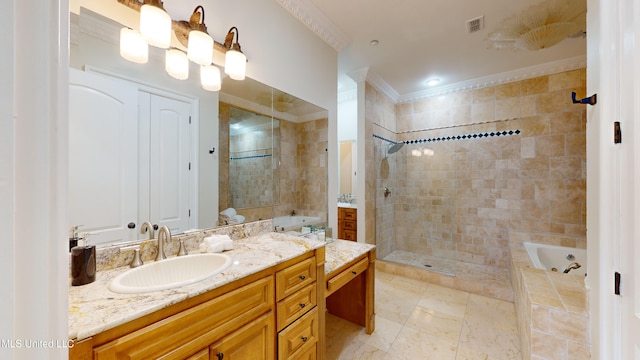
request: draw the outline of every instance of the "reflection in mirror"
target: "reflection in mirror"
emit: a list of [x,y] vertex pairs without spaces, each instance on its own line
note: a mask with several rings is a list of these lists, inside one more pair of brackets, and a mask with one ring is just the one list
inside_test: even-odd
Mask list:
[[356,144],[355,140],[344,140],[339,142],[339,194],[344,194],[351,195],[355,194],[356,171],[357,167]]
[[[193,228],[210,228],[218,225],[221,211],[236,207],[246,222],[294,213],[327,219],[326,182],[327,114],[325,110],[251,79],[237,81],[225,78],[220,93],[204,91],[199,84],[197,67],[192,64],[189,79],[181,81],[171,78],[164,70],[164,51],[150,47],[149,63],[135,64],[120,58],[118,39],[122,23],[81,7],[79,14],[71,14],[70,66],[74,72],[83,74],[91,88],[96,81],[109,80],[107,98],[116,106],[125,106],[137,124],[121,121],[117,128],[114,121],[102,121],[77,111],[83,100],[70,103],[70,115],[77,114],[76,120],[90,128],[77,127],[70,118],[70,152],[83,158],[70,159],[71,180],[69,195],[80,188],[92,196],[76,195],[76,200],[70,200],[70,214],[91,216],[70,216],[69,226],[81,225],[79,231],[97,233],[92,238],[94,245],[108,245],[145,239],[150,234],[140,232],[141,223],[168,224],[173,235]],[[272,144],[265,144],[264,150],[271,146],[270,168],[262,173],[263,179],[255,178],[253,184],[261,182],[270,199],[266,195],[260,203],[231,203],[229,123],[231,108],[256,114],[267,120]],[[192,121],[185,150],[176,150],[184,142],[165,136],[179,132],[161,131],[153,125],[153,116],[146,110],[141,112],[145,117],[142,122],[138,116],[138,109],[158,109],[158,114],[172,114],[174,120],[181,117],[182,110],[166,112],[168,100],[172,109],[183,109]],[[187,181],[165,165],[174,160],[148,160],[163,152],[170,156],[186,153],[187,166],[175,165],[179,168],[189,169]],[[129,141],[127,149],[109,150],[92,140],[91,134],[102,127],[101,134],[112,136],[110,144],[116,146],[121,136]],[[114,199],[120,200],[109,210],[105,203]],[[250,189],[238,181],[234,187]],[[106,188],[112,190],[113,196],[107,196]],[[122,181],[116,186],[106,181]],[[150,154],[139,151],[153,148]],[[90,105],[83,110],[96,111]],[[175,147],[170,151],[166,151],[169,144]],[[91,124],[83,120],[95,119]],[[244,151],[239,145],[235,151]],[[179,209],[173,213],[166,209]],[[113,108],[115,115],[120,110]]]
[[[250,221],[272,216],[278,231],[299,231],[302,226],[308,224],[325,225],[327,221],[327,156],[328,122],[327,111],[291,95],[275,89],[265,88],[263,84],[252,82],[246,83],[255,87],[242,89],[242,99],[236,84],[225,79],[220,97],[220,147],[221,151],[220,172],[220,211],[225,212],[230,209]],[[258,138],[255,132],[260,118],[265,119],[270,114],[272,118],[271,129],[272,152],[268,154],[262,145],[267,142],[267,131],[261,131]],[[248,180],[236,187],[239,191],[235,191],[233,183],[237,181],[236,174],[242,170]],[[267,208],[258,200],[262,197],[273,199],[272,206]],[[263,169],[270,164],[271,171],[266,170],[259,174],[247,164]],[[232,127],[241,125],[254,133],[250,135]],[[264,187],[271,184],[270,192]],[[254,185],[256,191],[248,189]],[[244,202],[235,201],[242,197]]]

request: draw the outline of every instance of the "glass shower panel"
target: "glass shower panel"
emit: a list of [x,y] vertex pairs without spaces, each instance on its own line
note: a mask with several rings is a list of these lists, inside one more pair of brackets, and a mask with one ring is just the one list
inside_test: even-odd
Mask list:
[[397,262],[451,275],[455,274],[456,247],[455,243],[456,225],[456,179],[455,146],[453,142],[437,142],[425,144],[408,144],[393,154],[388,151],[393,142],[382,139],[376,139],[376,162],[378,195],[376,199],[377,233],[376,233],[379,257],[387,261]]

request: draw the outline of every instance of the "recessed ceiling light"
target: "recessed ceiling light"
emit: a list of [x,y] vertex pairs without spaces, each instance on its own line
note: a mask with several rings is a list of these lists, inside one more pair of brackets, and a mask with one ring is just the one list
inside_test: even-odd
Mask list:
[[431,80],[427,80],[426,83],[427,86],[435,86],[439,84],[440,83],[440,79],[429,79]]
[[375,46],[379,44],[379,41],[374,39],[375,40],[371,40],[370,43],[371,46]]

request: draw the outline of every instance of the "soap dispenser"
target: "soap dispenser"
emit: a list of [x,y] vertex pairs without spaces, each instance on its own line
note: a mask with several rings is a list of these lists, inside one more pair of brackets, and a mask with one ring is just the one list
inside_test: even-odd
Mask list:
[[87,233],[88,234],[84,234],[84,244],[76,246],[71,249],[71,266],[72,286],[78,286],[88,284],[94,282],[96,277],[96,249],[94,245],[89,244],[88,235],[91,235]]

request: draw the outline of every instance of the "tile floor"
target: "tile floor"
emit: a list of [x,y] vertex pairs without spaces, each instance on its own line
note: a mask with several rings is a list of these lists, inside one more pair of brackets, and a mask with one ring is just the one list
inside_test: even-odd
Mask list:
[[429,360],[521,359],[517,330],[514,303],[498,300],[408,278],[376,271],[376,331],[371,335],[366,335],[363,328],[328,314],[326,327],[327,339],[327,360],[342,359],[356,360],[373,359],[396,360]]

